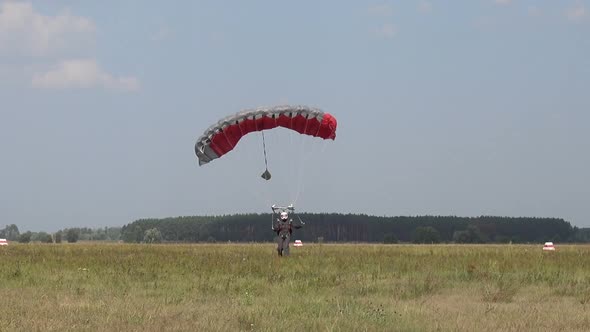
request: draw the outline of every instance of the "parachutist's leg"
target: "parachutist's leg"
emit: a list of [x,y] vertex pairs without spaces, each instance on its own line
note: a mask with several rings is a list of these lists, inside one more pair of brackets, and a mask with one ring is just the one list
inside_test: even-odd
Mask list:
[[282,256],[288,256],[289,254],[289,243],[290,239],[288,235],[284,237],[283,236],[279,236],[278,241],[278,247],[280,251]]
[[282,256],[282,240],[281,236],[277,236],[277,251],[279,256]]
[[289,237],[283,235],[278,237],[278,245],[277,249],[279,253],[280,256],[287,256],[288,254],[288,249],[289,251],[288,245],[289,241]]
[[283,251],[285,256],[289,256],[289,245],[290,239],[288,236],[284,241],[283,247]]

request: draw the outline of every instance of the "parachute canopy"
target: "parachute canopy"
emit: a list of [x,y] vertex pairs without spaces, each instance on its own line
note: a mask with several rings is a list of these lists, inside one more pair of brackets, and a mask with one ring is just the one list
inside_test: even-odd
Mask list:
[[305,106],[276,106],[268,108],[257,108],[240,112],[222,119],[207,129],[195,144],[195,152],[199,160],[199,165],[205,164],[224,155],[235,148],[240,139],[248,133],[282,127],[290,129],[302,134],[334,140],[336,135],[337,121],[333,116],[318,109]]

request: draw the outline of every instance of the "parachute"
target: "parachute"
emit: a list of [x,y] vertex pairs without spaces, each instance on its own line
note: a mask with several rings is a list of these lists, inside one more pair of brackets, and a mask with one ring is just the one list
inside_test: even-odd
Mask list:
[[[195,145],[195,152],[201,166],[221,157],[234,149],[242,137],[252,132],[273,129],[279,127],[290,129],[302,134],[321,138],[334,140],[336,136],[337,121],[331,114],[325,113],[319,109],[305,106],[276,106],[268,108],[259,108],[242,111],[222,119],[207,129],[198,139]],[[271,178],[268,170],[261,176],[267,180]]]

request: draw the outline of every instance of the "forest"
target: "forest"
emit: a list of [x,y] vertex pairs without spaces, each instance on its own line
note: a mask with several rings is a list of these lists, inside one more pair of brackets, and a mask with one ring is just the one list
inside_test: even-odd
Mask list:
[[[383,217],[360,214],[322,214],[304,213],[293,216],[293,224],[298,225],[304,223],[302,228],[294,231],[293,238],[308,242],[355,242],[378,243],[541,243],[546,241],[574,243],[590,243],[590,228],[579,228],[560,218],[497,217],[493,216],[468,217],[446,216],[409,216]],[[66,228],[53,233],[28,231],[20,232],[16,224],[10,224],[0,230],[0,238],[23,243],[34,242],[53,243],[87,241],[121,241],[129,243],[151,243],[170,242],[174,243],[223,242],[272,242],[275,235],[272,230],[272,220],[269,214],[234,214],[236,215],[174,217],[158,219],[139,219],[121,227],[101,227],[97,228],[81,227]]]
[[[471,217],[443,216],[414,216],[382,217],[359,214],[320,214],[304,213],[293,217],[293,224],[305,223],[301,229],[294,231],[293,237],[308,242],[357,242],[380,243],[539,243],[547,241],[579,243],[590,242],[590,229],[575,227],[563,219],[552,218],[498,217],[491,216]],[[199,216],[156,219],[140,219],[122,227],[121,232],[121,239],[126,242],[260,242],[273,241],[272,218],[267,214],[238,214],[221,216]]]

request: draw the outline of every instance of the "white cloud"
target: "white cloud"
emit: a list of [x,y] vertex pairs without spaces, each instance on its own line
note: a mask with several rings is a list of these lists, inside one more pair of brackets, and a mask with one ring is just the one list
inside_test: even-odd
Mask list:
[[578,2],[575,6],[567,9],[565,13],[567,18],[572,21],[581,21],[586,19],[588,15],[588,13],[586,9],[583,4]]
[[45,16],[35,11],[30,3],[22,2],[5,2],[0,4],[0,52],[8,53],[43,56],[55,51],[75,48],[79,43],[87,44],[89,40],[93,40],[95,29],[94,23],[89,19],[72,15],[69,11],[64,11],[56,16]]
[[393,24],[389,23],[384,23],[386,24],[381,25],[375,32],[377,36],[388,38],[393,38],[397,34],[397,30],[395,26]]
[[379,5],[375,5],[368,8],[368,11],[370,15],[377,16],[389,17],[393,15],[393,10],[391,6],[387,4],[381,4]]
[[418,6],[418,10],[423,13],[427,13],[432,11],[432,4],[428,1],[421,1]]
[[[19,56],[24,56],[25,61],[33,61],[21,69],[11,74],[16,77],[19,71],[34,88],[55,89],[84,88],[104,88],[123,91],[137,91],[141,87],[138,79],[134,77],[117,77],[103,70],[94,59],[84,59],[93,57],[88,53],[94,50],[87,46],[94,46],[96,27],[90,19],[74,15],[65,9],[58,14],[48,16],[37,11],[30,2],[0,1],[0,55]],[[55,62],[55,57],[74,59],[61,61],[53,68],[46,71],[42,69],[48,61]],[[27,58],[29,55],[36,58]],[[82,56],[83,59],[76,59]]]
[[33,87],[40,88],[56,89],[101,87],[124,91],[135,91],[139,90],[140,86],[138,79],[133,77],[114,77],[101,69],[95,60],[91,59],[78,59],[64,61],[54,68],[44,73],[37,74],[33,77],[32,82]]

